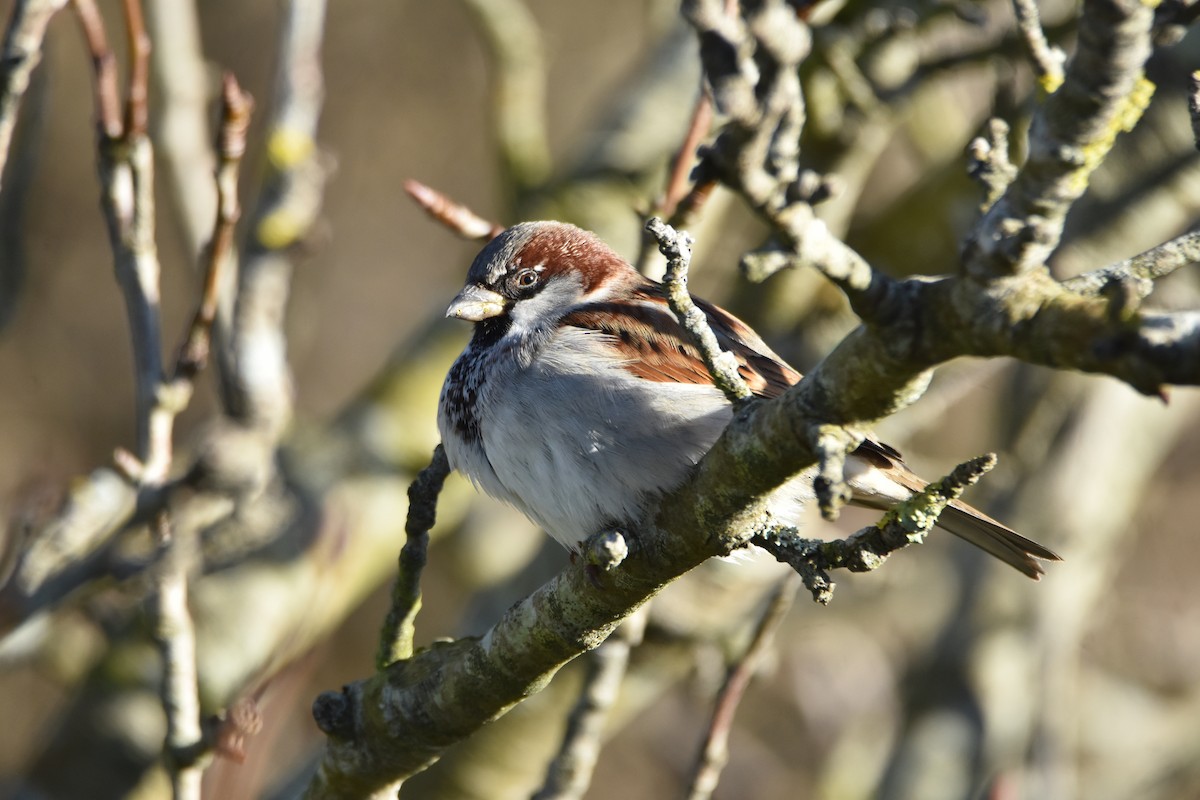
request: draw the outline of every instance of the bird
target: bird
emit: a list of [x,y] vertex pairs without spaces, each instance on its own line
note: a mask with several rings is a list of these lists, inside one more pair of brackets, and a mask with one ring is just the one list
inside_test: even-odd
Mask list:
[[[590,536],[606,530],[636,530],[659,497],[682,484],[732,418],[733,405],[715,385],[699,353],[668,306],[664,286],[642,275],[593,233],[563,222],[537,221],[512,225],[486,244],[470,266],[465,284],[449,305],[445,316],[474,323],[472,337],[447,373],[439,399],[438,426],[449,465],[486,493],[515,507],[574,554]],[[744,322],[714,304],[695,298],[723,350],[732,353],[752,393],[761,398],[777,397],[802,378]],[[905,465],[898,450],[868,437],[846,457],[845,476],[853,504],[885,510],[928,485]],[[938,525],[1036,580],[1045,572],[1041,561],[1061,561],[1059,555],[956,499],[943,510]],[[813,496],[811,467],[776,490],[768,506],[788,524]]]

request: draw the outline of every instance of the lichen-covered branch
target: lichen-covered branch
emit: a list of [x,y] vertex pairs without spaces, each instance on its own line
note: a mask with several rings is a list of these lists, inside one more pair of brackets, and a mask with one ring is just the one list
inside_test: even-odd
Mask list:
[[996,465],[995,454],[987,454],[958,466],[946,477],[927,486],[908,500],[892,508],[874,525],[862,529],[846,539],[827,541],[800,538],[796,529],[774,527],[754,535],[751,541],[794,569],[817,602],[826,606],[831,600],[835,585],[828,575],[828,570],[842,568],[855,572],[871,571],[881,566],[892,552],[921,541],[935,526],[942,510]]
[[1134,127],[1154,90],[1143,74],[1143,66],[1151,51],[1152,8],[1137,0],[1088,0],[1080,17],[1077,49],[1068,62],[1063,83],[1036,111],[1029,130],[1029,156],[1012,183],[968,237],[964,263],[965,273],[979,280],[1041,269],[1059,242],[1067,211],[1086,189],[1091,172],[1102,162],[1120,133]]
[[692,238],[685,232],[678,232],[655,216],[646,223],[646,230],[657,240],[659,249],[668,261],[663,283],[667,290],[670,308],[698,349],[715,384],[735,406],[748,402],[752,395],[749,387],[739,373],[736,358],[722,350],[703,311],[697,307],[688,291],[687,277],[691,258]]
[[1200,262],[1200,232],[1192,231],[1142,253],[1104,268],[1069,279],[1062,283],[1067,288],[1084,296],[1099,296],[1104,289],[1115,281],[1129,281],[1133,283],[1138,299],[1145,299],[1153,289],[1155,280],[1165,277],[1181,268]]
[[268,126],[267,153],[270,166],[261,197],[250,221],[249,239],[237,281],[237,298],[228,342],[222,345],[220,360],[226,410],[233,419],[278,436],[292,419],[293,387],[284,328],[292,269],[291,248],[307,235],[319,212],[327,168],[318,151],[316,135],[324,95],[320,54],[327,4],[322,0],[291,0],[286,4],[272,116]]
[[1063,64],[1065,57],[1061,51],[1049,44],[1041,24],[1036,0],[1013,0],[1013,6],[1019,29],[1027,45],[1037,78],[1044,91],[1051,94],[1063,83]]

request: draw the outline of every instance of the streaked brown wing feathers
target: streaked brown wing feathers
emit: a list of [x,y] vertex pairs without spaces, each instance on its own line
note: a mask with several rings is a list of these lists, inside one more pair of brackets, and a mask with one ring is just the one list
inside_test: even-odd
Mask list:
[[[660,286],[648,283],[633,293],[633,302],[595,302],[579,308],[563,318],[563,324],[600,332],[610,336],[615,349],[625,356],[625,368],[633,374],[647,380],[698,384],[713,383],[698,350],[687,341],[686,335],[667,305]],[[706,302],[697,300],[697,304],[706,314],[721,347],[735,356],[739,363],[739,373],[755,395],[766,398],[777,396],[800,379],[800,375],[780,360],[751,329],[735,317]]]

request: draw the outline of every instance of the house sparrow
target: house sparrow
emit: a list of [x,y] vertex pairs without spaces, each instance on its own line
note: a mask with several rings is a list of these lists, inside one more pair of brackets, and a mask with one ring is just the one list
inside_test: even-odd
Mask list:
[[[667,305],[663,287],[641,275],[592,233],[557,221],[516,224],[492,240],[474,260],[464,286],[445,313],[475,323],[473,338],[448,372],[439,401],[438,425],[449,463],[485,492],[516,507],[571,551],[600,530],[638,524],[656,497],[680,485],[719,436],[733,414],[730,402],[713,384],[705,365]],[[756,395],[767,398],[781,394],[802,377],[770,349],[750,327],[719,307],[697,299],[722,347],[737,357],[742,375]],[[886,509],[927,485],[907,468],[895,449],[868,439],[847,457],[845,475],[857,505]],[[942,513],[938,524],[1037,580],[1044,570],[1036,559],[1059,560],[1059,556],[963,503],[954,500]],[[770,508],[792,523],[800,505],[813,496],[811,468],[774,492]]]

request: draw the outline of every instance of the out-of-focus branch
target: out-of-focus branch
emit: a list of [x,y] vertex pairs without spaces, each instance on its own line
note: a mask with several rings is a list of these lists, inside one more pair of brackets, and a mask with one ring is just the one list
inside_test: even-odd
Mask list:
[[127,90],[124,124],[126,136],[144,136],[147,132],[148,121],[149,79],[149,63],[151,44],[147,34],[140,0],[123,0],[129,59]]
[[1200,149],[1200,71],[1195,71],[1190,76],[1189,83],[1188,104],[1189,114],[1193,135],[1194,143],[1197,149]]
[[232,419],[277,437],[291,420],[293,387],[283,326],[293,265],[288,250],[303,239],[318,216],[326,173],[316,142],[318,120],[323,100],[323,83],[320,56],[326,8],[325,0],[290,0],[286,7],[273,108],[267,139],[269,170],[264,189],[251,220],[248,243],[237,283],[238,289],[232,329],[220,352],[225,406]]
[[[188,606],[189,577],[194,565],[196,547],[192,530],[176,536],[166,509],[157,512],[153,525],[161,554],[155,584],[155,638],[162,653],[164,674],[162,696],[167,719],[166,747],[176,800],[198,800],[205,760],[200,757],[205,745],[201,726],[196,653],[195,632]],[[208,361],[212,328],[216,314],[222,267],[228,262],[240,209],[238,198],[238,175],[252,108],[251,98],[242,91],[232,73],[224,79],[221,128],[218,137],[219,164],[215,174],[218,196],[218,204],[199,306],[178,353],[171,383],[162,385],[155,411],[168,442],[176,415],[186,407],[193,393],[195,377]],[[141,479],[158,482],[149,485],[155,489],[166,476],[143,474]]]
[[146,469],[161,474],[170,458],[170,440],[152,426],[156,394],[163,378],[159,313],[160,293],[158,282],[160,270],[155,242],[152,146],[146,134],[146,62],[149,46],[141,22],[140,8],[134,0],[127,1],[126,18],[131,51],[131,65],[124,122],[119,111],[120,97],[115,58],[108,44],[103,21],[92,0],[73,0],[93,60],[98,127],[98,169],[101,186],[101,202],[114,254],[117,278],[124,294],[134,353],[137,436],[137,455]]
[[418,181],[410,179],[404,182],[405,191],[429,216],[464,238],[482,241],[488,241],[503,232],[504,228],[477,215],[467,206],[457,203],[446,195]]
[[1027,45],[1037,78],[1044,91],[1049,94],[1057,90],[1063,81],[1063,64],[1066,56],[1057,48],[1050,45],[1042,28],[1036,0],[1013,0],[1013,6],[1019,29]]
[[985,212],[1000,198],[1016,176],[1018,169],[1009,161],[1009,125],[999,118],[993,118],[988,121],[986,135],[975,138],[969,145],[968,173],[982,185],[985,191],[985,196],[982,208]]
[[511,193],[510,210],[529,192],[543,185],[550,175],[551,161],[545,123],[545,93],[546,69],[539,26],[523,0],[464,0],[464,4],[474,17],[487,45],[492,62],[492,105],[498,152],[506,186]]
[[421,607],[420,578],[426,562],[430,531],[435,523],[438,497],[450,469],[444,450],[440,444],[434,451],[431,463],[419,473],[408,491],[409,504],[405,527],[406,541],[400,552],[397,578],[392,593],[392,602],[381,632],[375,667],[381,671],[397,661],[412,658],[415,634],[415,618]]
[[41,60],[42,45],[47,25],[53,16],[66,5],[67,0],[18,0],[13,5],[0,56],[0,186],[2,186],[3,176],[22,98],[28,86],[31,74]]
[[207,760],[202,758],[203,738],[197,676],[195,631],[188,605],[188,579],[194,558],[192,537],[177,538],[173,533],[166,511],[159,513],[154,523],[155,535],[161,556],[154,582],[154,594],[152,604],[153,636],[161,654],[163,674],[161,696],[167,724],[165,751],[175,800],[201,800],[201,778]]
[[685,137],[673,161],[659,207],[663,216],[671,220],[674,227],[685,226],[689,217],[700,208],[712,187],[712,181],[697,181],[689,190],[688,185],[697,161],[697,151],[711,127],[713,118],[712,100],[702,91],[698,97]]
[[[156,90],[152,109],[160,167],[167,179],[189,254],[199,257],[211,234],[211,220],[217,204],[217,195],[212,176],[217,161],[210,134],[209,101],[213,92],[209,69],[201,49],[198,10],[193,0],[158,0],[146,6],[147,29],[156,46],[151,51],[152,89]],[[230,306],[232,297],[222,299],[222,307]]]
[[1200,232],[1192,231],[1138,255],[1098,270],[1063,281],[1065,287],[1082,295],[1099,296],[1105,288],[1115,282],[1125,281],[1130,282],[1137,299],[1144,299],[1153,289],[1153,281],[1171,274],[1180,268],[1200,262]]
[[1077,50],[1068,63],[1063,85],[1038,108],[1030,127],[1028,159],[1007,191],[991,208],[969,236],[964,257],[965,273],[980,280],[1040,270],[1059,242],[1067,211],[1086,189],[1091,172],[1102,162],[1120,133],[1133,128],[1150,99],[1154,87],[1143,77],[1143,66],[1151,51],[1150,32],[1154,11],[1138,0],[1087,0],[1081,16]]
[[770,597],[746,649],[729,670],[716,702],[707,730],[705,739],[701,745],[687,794],[688,800],[706,800],[711,797],[717,786],[721,772],[728,761],[729,739],[734,716],[744,694],[770,646],[775,632],[783,621],[795,598],[795,578],[790,575],[780,580]]
[[120,137],[123,131],[120,107],[121,104],[116,59],[109,46],[103,19],[94,0],[71,0],[85,37],[93,65],[94,76],[93,80],[97,123],[101,135],[113,139]]
[[561,747],[549,767],[545,783],[533,796],[533,800],[578,800],[587,792],[602,743],[605,722],[615,702],[628,666],[632,649],[640,644],[647,619],[646,609],[632,616],[610,637],[590,654],[578,701],[569,716]]

